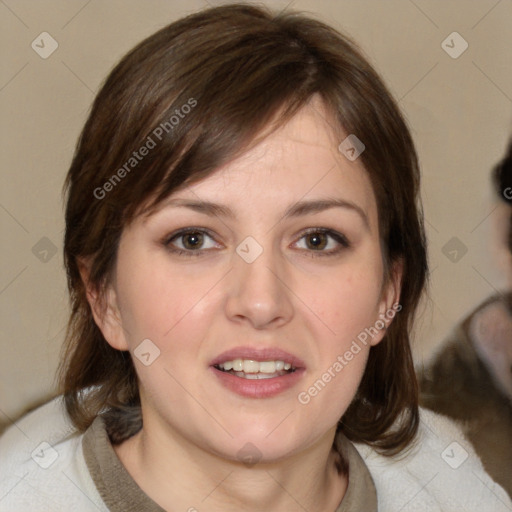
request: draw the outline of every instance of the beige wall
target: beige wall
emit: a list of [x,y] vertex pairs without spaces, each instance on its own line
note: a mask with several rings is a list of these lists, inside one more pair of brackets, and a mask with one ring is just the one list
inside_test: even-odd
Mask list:
[[[194,0],[36,1],[6,0],[0,4],[1,43],[0,96],[3,175],[0,202],[0,214],[3,263],[0,276],[1,327],[0,388],[0,423],[51,391],[67,313],[67,301],[61,253],[63,229],[61,187],[80,130],[98,86],[116,61],[138,41],[182,15],[221,2]],[[512,126],[512,1],[433,0],[353,1],[299,0],[289,2],[275,1],[262,2],[281,9],[290,3],[293,8],[308,11],[355,37],[399,100],[414,133],[423,169],[423,194],[433,272],[429,303],[425,304],[414,345],[416,361],[427,356],[452,326],[488,295],[505,286],[505,274],[498,264],[504,260],[491,252],[493,222],[499,217],[489,183],[489,169],[501,157]],[[455,60],[440,47],[443,40],[457,30],[470,46]],[[469,249],[462,259],[454,264],[442,253],[442,247],[455,236]],[[50,41],[35,37],[46,31],[58,42],[58,49],[45,60],[30,47],[35,38],[40,53],[51,49]],[[461,48],[455,40],[453,52]]]

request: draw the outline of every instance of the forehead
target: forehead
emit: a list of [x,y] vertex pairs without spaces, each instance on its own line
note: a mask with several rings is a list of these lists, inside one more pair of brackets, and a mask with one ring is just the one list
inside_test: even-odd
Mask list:
[[170,198],[204,199],[229,202],[234,204],[238,202],[240,207],[248,206],[280,209],[293,202],[302,199],[325,197],[339,197],[356,203],[365,210],[370,218],[377,215],[376,203],[372,185],[367,172],[359,158],[351,162],[337,148],[346,135],[336,126],[321,102],[315,98],[286,123],[278,129],[263,137],[261,141],[239,157],[222,166],[209,176],[172,194]]

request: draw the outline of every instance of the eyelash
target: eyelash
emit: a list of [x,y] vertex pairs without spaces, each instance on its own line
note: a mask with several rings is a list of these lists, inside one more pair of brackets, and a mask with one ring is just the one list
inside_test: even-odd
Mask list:
[[[341,246],[329,251],[301,249],[301,251],[310,253],[310,257],[328,257],[335,256],[342,251],[352,246],[344,235],[331,229],[325,228],[310,228],[301,234],[299,240],[313,234],[321,234],[329,236]],[[213,240],[215,240],[211,233],[203,228],[196,228],[190,227],[175,232],[167,236],[162,240],[162,244],[172,253],[181,256],[193,256],[195,257],[204,255],[204,250],[185,250],[170,246],[173,241],[189,234],[205,234]]]

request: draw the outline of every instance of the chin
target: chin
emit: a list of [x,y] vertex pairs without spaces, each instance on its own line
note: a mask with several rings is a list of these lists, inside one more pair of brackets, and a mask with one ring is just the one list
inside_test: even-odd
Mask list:
[[307,447],[308,443],[307,439],[303,436],[298,437],[290,435],[290,428],[275,429],[279,422],[273,424],[273,428],[259,428],[254,425],[241,428],[240,431],[230,430],[233,438],[228,440],[220,447],[218,443],[218,439],[214,450],[221,456],[230,460],[238,461],[248,465],[253,465],[257,463],[268,463],[270,464],[294,455]]

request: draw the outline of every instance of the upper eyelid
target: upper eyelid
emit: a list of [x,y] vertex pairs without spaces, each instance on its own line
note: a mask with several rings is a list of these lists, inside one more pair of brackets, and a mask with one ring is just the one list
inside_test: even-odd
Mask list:
[[177,239],[191,233],[195,233],[198,232],[204,234],[209,237],[216,242],[216,237],[208,229],[204,228],[187,227],[188,228],[179,229],[165,236],[162,241],[165,244],[169,244],[175,239]]

